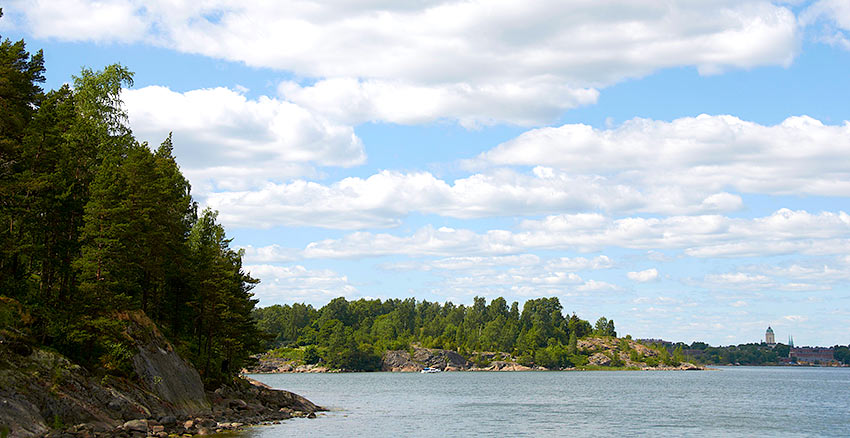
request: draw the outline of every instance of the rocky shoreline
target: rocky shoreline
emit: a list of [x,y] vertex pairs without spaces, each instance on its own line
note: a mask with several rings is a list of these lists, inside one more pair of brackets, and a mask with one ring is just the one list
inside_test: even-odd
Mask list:
[[[497,371],[501,372],[518,371],[550,371],[550,369],[535,365],[528,366],[518,363],[516,358],[507,353],[495,352],[486,352],[474,353],[480,364],[474,363],[458,353],[451,350],[425,348],[414,345],[410,350],[391,350],[384,353],[381,359],[381,371],[392,372],[418,372],[427,367],[434,368],[444,371]],[[579,348],[589,353],[588,364],[592,369],[631,369],[647,371],[672,371],[705,370],[705,367],[686,362],[673,366],[660,365],[649,366],[644,362],[635,362],[626,352],[617,351],[617,344],[600,338],[579,341]],[[346,372],[347,370],[331,369],[320,364],[305,364],[268,355],[260,355],[256,366],[242,372],[253,374],[299,373],[325,373]],[[629,347],[643,355],[655,354],[654,350],[637,343],[631,342]],[[573,367],[556,369],[560,371],[568,371],[586,369]],[[615,355],[619,360],[620,366],[613,366]]]
[[10,334],[0,334],[0,437],[16,438],[43,437],[81,438],[112,437],[134,438],[203,435],[297,417],[314,418],[323,408],[294,393],[273,389],[259,382],[239,376],[214,391],[206,391],[196,370],[178,355],[149,319],[139,312],[122,315],[128,326],[127,336],[135,340],[137,350],[133,357],[133,378],[94,374],[68,360],[57,352],[38,347]]

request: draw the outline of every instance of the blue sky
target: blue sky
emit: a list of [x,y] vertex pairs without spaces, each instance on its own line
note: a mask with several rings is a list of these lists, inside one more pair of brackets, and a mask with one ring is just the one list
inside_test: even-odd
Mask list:
[[782,341],[792,334],[797,344],[847,344],[850,324],[850,123],[850,4],[841,0],[791,1],[674,1],[648,5],[623,0],[561,2],[435,1],[291,2],[71,0],[63,1],[4,1],[0,35],[45,50],[48,88],[59,87],[85,66],[97,69],[118,61],[136,72],[134,86],[122,94],[135,136],[156,145],[173,130],[177,158],[201,204],[217,209],[235,245],[246,249],[245,266],[263,282],[255,291],[261,305],[307,301],[319,307],[335,296],[378,298],[403,297],[471,304],[474,295],[520,301],[541,296],[558,296],[566,311],[593,320],[603,315],[615,320],[619,333],[689,342],[696,340],[723,345],[761,340],[768,324]]

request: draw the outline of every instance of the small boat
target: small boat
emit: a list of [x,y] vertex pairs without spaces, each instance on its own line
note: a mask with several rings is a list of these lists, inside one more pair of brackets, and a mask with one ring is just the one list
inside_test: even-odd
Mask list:
[[424,367],[420,372],[421,373],[437,373],[441,372],[441,370],[437,368],[428,367]]

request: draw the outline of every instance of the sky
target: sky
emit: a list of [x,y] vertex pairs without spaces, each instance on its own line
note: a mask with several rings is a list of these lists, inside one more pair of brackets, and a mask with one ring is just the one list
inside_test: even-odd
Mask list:
[[154,147],[173,131],[175,156],[201,206],[216,209],[234,245],[245,250],[244,268],[262,281],[254,291],[260,306],[300,302],[321,306],[333,298],[402,298],[468,304],[477,296],[523,302],[531,298],[558,297],[566,312],[594,321],[602,315],[614,320],[620,335],[724,345],[762,341],[769,325],[782,343],[793,335],[796,345],[850,344],[850,1],[680,0],[637,2],[626,0],[527,1],[387,0],[332,1],[4,0],[1,37],[26,40],[28,50],[45,50],[47,89],[58,88],[85,67],[97,70],[118,62],[135,72],[135,84],[121,93],[134,135]]

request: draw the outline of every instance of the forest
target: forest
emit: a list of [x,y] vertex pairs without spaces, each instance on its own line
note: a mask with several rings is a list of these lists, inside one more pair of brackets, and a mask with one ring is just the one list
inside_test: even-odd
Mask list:
[[256,303],[250,291],[257,282],[242,269],[242,253],[233,249],[213,210],[199,211],[188,182],[175,161],[170,134],[157,148],[135,140],[120,98],[121,88],[133,85],[133,73],[120,64],[111,65],[97,72],[86,68],[60,89],[45,92],[42,88],[45,70],[43,52],[28,53],[24,41],[5,40],[0,43],[0,256],[0,335],[27,338],[33,343],[55,349],[88,369],[119,375],[132,373],[130,349],[119,316],[122,312],[143,310],[174,344],[179,353],[194,364],[207,384],[215,384],[238,372],[253,353],[262,348],[264,339],[251,315]]
[[336,298],[320,309],[305,304],[279,305],[255,309],[254,314],[261,330],[274,334],[271,347],[278,347],[277,354],[311,363],[321,362],[333,368],[356,370],[374,370],[380,368],[381,354],[388,350],[404,350],[415,344],[428,348],[437,348],[457,351],[462,355],[475,359],[475,352],[504,352],[512,354],[522,364],[534,364],[550,368],[561,368],[584,364],[587,358],[577,350],[577,340],[590,335],[616,337],[614,322],[602,316],[594,326],[574,314],[565,318],[561,303],[557,297],[532,299],[525,301],[520,312],[519,303],[514,302],[509,306],[504,298],[495,298],[488,304],[484,298],[475,297],[471,306],[404,299],[372,300],[361,299],[350,302],[343,298]]

